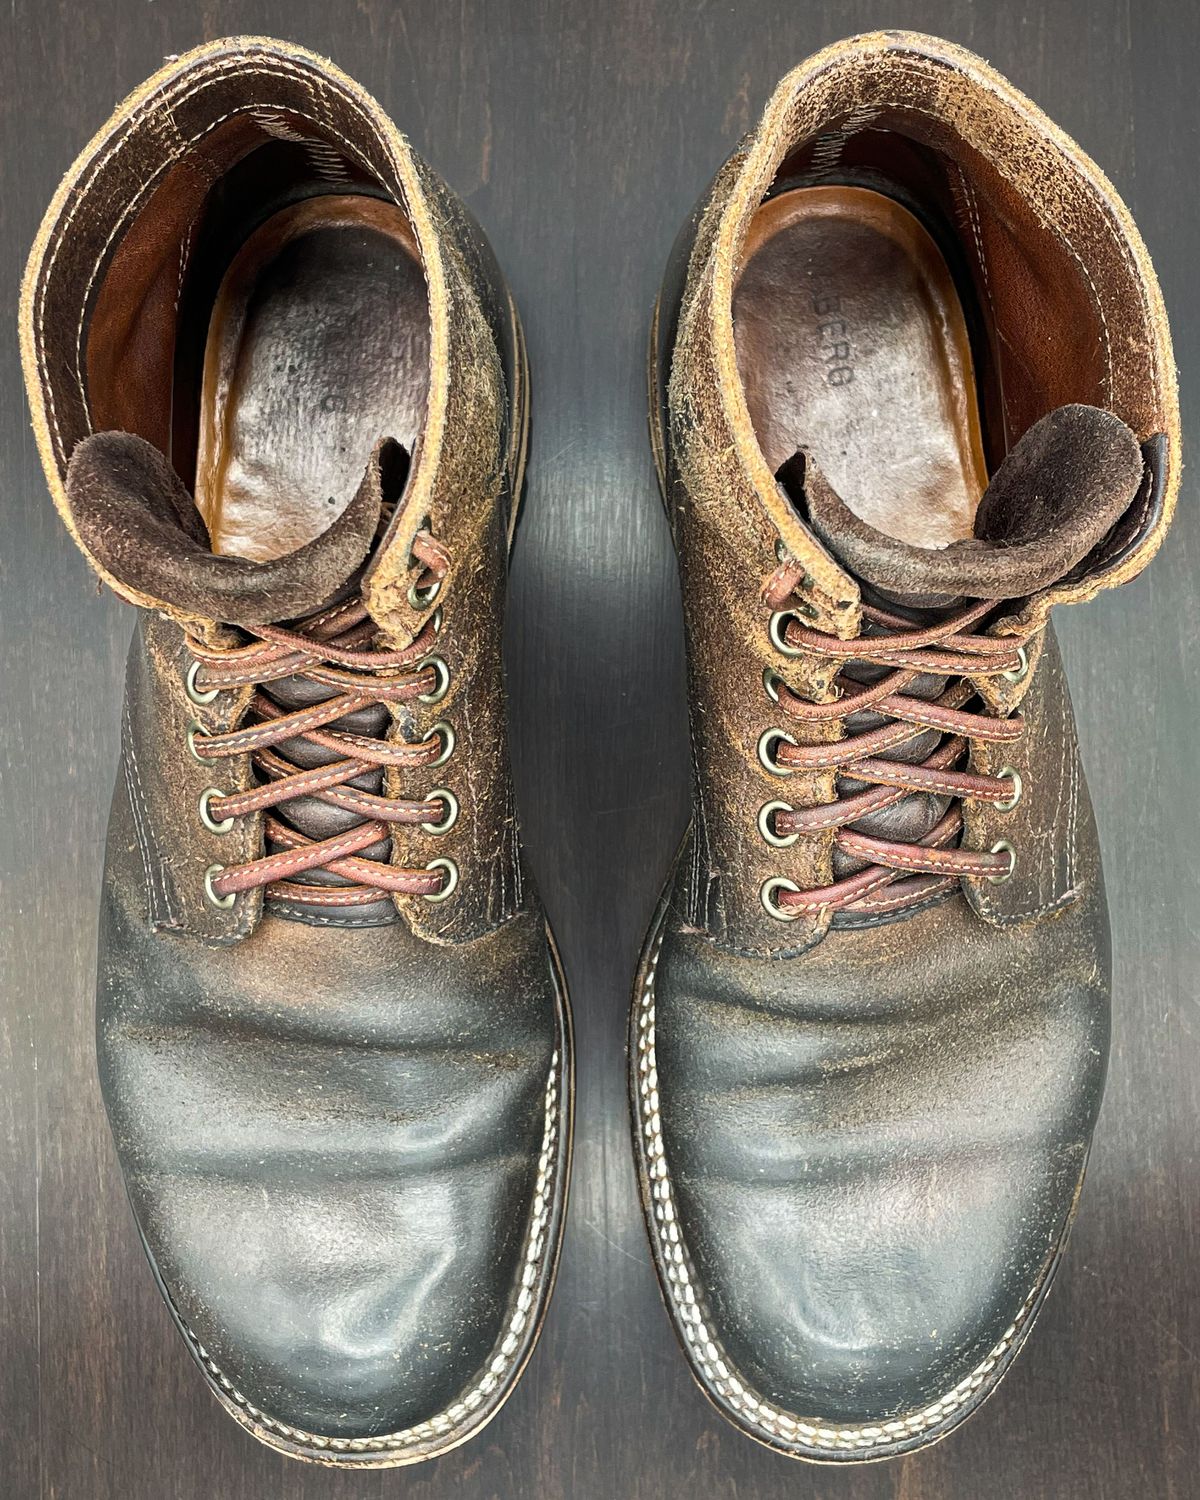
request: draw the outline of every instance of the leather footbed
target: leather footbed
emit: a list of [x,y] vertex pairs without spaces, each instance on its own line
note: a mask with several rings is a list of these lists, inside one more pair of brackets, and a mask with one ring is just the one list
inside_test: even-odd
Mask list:
[[429,318],[424,277],[411,227],[399,206],[362,195],[324,195],[294,204],[275,214],[251,235],[225,274],[213,307],[205,350],[195,497],[215,552],[263,562],[293,551],[320,536],[351,501],[362,480],[364,466],[380,438],[396,439],[410,454],[423,425],[429,370]]
[[963,308],[948,267],[932,237],[909,211],[883,194],[854,185],[791,189],[763,203],[752,220],[733,304],[736,350],[751,421],[770,468],[775,472],[801,449],[810,454],[850,510],[881,532],[913,545],[936,548],[973,536],[975,513],[987,481],[971,349]]

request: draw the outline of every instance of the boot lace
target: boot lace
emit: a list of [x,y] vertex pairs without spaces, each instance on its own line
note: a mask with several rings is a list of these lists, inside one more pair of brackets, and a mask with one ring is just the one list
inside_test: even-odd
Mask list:
[[[759,832],[776,848],[791,845],[800,835],[834,830],[834,849],[864,866],[830,884],[805,890],[779,876],[763,883],[761,901],[771,915],[783,921],[821,912],[890,911],[917,905],[954,886],[964,876],[980,876],[997,883],[1011,878],[1017,853],[1006,840],[983,852],[957,847],[963,828],[962,801],[985,801],[1006,812],[1015,807],[1023,791],[1018,773],[1006,765],[996,776],[963,770],[971,739],[1005,744],[1023,733],[1022,716],[996,717],[977,705],[977,693],[969,678],[1002,674],[1018,682],[1028,670],[1024,639],[977,634],[973,628],[997,607],[993,600],[974,603],[931,625],[920,625],[882,608],[863,605],[864,634],[845,641],[800,623],[794,593],[804,575],[801,565],[785,559],[764,587],[764,598],[773,611],[770,638],[783,655],[807,655],[835,662],[833,701],[817,703],[799,696],[768,668],[764,684],[787,718],[803,726],[839,725],[844,737],[831,742],[801,743],[783,728],[770,729],[759,739],[759,761],[775,775],[833,769],[837,788],[833,802],[797,808],[783,801],[767,802],[759,814]],[[916,792],[949,798],[948,806],[931,829],[914,842],[878,838],[849,826],[894,806]],[[939,735],[933,752],[907,760],[896,755],[933,730]],[[932,674],[936,696],[919,696]]]
[[[454,752],[454,733],[448,722],[439,722],[418,742],[385,739],[392,706],[415,701],[428,705],[442,700],[451,677],[443,658],[432,653],[442,616],[437,609],[404,649],[387,649],[377,643],[377,626],[358,597],[323,610],[294,629],[265,625],[241,629],[248,643],[220,649],[187,637],[193,660],[187,674],[187,695],[197,705],[211,702],[219,692],[252,686],[255,690],[242,724],[228,732],[206,733],[195,720],[188,732],[189,752],[205,765],[249,753],[259,784],[228,795],[213,787],[201,794],[199,812],[207,829],[227,833],[241,817],[262,812],[268,853],[239,865],[211,865],[205,876],[205,896],[215,907],[230,908],[239,893],[263,887],[269,897],[328,907],[364,906],[397,893],[444,900],[458,882],[455,863],[438,858],[422,869],[391,865],[391,827],[417,824],[433,835],[448,831],[458,817],[458,801],[448,788],[437,788],[420,801],[381,795],[385,771],[440,767]],[[425,528],[412,545],[413,563],[421,570],[410,590],[410,600],[420,608],[436,599],[449,564],[448,553]],[[289,806],[300,799],[314,799],[350,816],[338,833],[313,839],[288,818]],[[295,878],[322,871],[335,880],[322,884]],[[268,690],[273,683],[289,705],[284,707]],[[370,732],[358,732],[365,717]]]

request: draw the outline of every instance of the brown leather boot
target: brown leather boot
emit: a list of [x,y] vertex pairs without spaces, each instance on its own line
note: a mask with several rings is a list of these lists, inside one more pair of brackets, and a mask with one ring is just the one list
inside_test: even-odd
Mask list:
[[235,38],[173,61],[126,101],[71,168],[45,219],[30,260],[22,305],[22,348],[37,440],[55,503],[93,570],[142,614],[129,660],[122,756],[110,826],[100,932],[98,1042],[102,1085],[134,1212],[169,1308],[215,1396],[242,1425],[276,1450],[339,1466],[391,1466],[434,1456],[476,1433],[505,1401],[530,1354],[547,1306],[562,1228],[570,1138],[571,1060],[567,1001],[552,944],[515,840],[500,659],[502,599],[527,437],[528,385],[519,321],[482,233],[366,94],[323,59],[279,42]]
[[726,163],[677,243],[658,308],[652,351],[652,431],[681,566],[688,638],[696,785],[693,823],[645,949],[631,1021],[631,1089],[643,1201],[664,1296],[697,1381],[713,1403],[751,1437],[797,1458],[856,1461],[906,1452],[943,1437],[993,1390],[1027,1335],[1059,1262],[1078,1196],[1103,1084],[1109,1036],[1109,939],[1098,846],[1049,613],[1135,576],[1162,542],[1175,501],[1181,455],[1172,356],[1159,287],[1129,214],[1099,170],[1029,102],[975,57],[931,38],[889,32],[834,45],[783,79],[757,128]]

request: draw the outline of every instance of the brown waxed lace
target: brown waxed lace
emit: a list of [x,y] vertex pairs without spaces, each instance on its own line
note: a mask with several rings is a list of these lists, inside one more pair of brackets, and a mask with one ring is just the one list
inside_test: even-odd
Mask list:
[[[968,679],[1022,669],[1022,639],[974,634],[970,629],[997,606],[983,600],[932,626],[921,626],[879,607],[862,606],[870,634],[846,641],[811,628],[790,615],[782,638],[789,648],[838,663],[838,671],[852,664],[891,669],[871,685],[836,683],[837,699],[819,704],[801,698],[777,678],[777,700],[786,715],[805,724],[830,723],[867,710],[883,722],[832,743],[796,745],[779,736],[773,758],[782,771],[834,770],[866,785],[864,790],[837,794],[833,802],[774,813],[773,830],[779,839],[833,829],[835,847],[851,857],[868,861],[866,868],[826,886],[800,891],[779,880],[773,905],[787,918],[821,912],[900,910],[953,887],[964,876],[1006,879],[1016,860],[1010,850],[974,851],[955,847],[963,828],[962,799],[1004,804],[1014,797],[1013,779],[960,770],[970,739],[1001,743],[1017,738],[1024,728],[1020,715],[1002,718],[964,707],[978,695]],[[895,805],[912,793],[934,793],[954,800],[935,826],[915,843],[892,841],[858,833],[846,825]],[[786,560],[767,582],[763,598],[773,610],[785,610],[804,572],[800,565]],[[932,729],[944,736],[930,755],[915,764],[887,757]],[[933,701],[904,691],[925,673],[952,679]]]
[[[209,797],[206,813],[216,825],[253,813],[265,813],[265,835],[277,851],[221,870],[207,884],[221,904],[238,893],[264,887],[269,896],[323,906],[363,906],[395,893],[438,897],[451,877],[444,868],[414,869],[389,865],[390,825],[439,823],[447,809],[441,797],[418,802],[383,796],[353,786],[354,780],[376,770],[411,769],[442,762],[449,746],[440,727],[418,742],[397,742],[332,727],[341,719],[367,708],[405,703],[437,690],[440,670],[426,660],[439,629],[440,611],[431,616],[406,648],[386,649],[376,644],[377,627],[359,597],[323,610],[295,630],[267,625],[241,628],[250,644],[218,649],[188,637],[189,648],[199,664],[191,680],[197,694],[254,686],[246,723],[216,735],[193,730],[189,742],[198,759],[215,761],[249,753],[260,784],[241,792]],[[358,816],[361,822],[324,839],[312,839],[274,814],[298,797],[317,799]],[[449,554],[425,529],[414,540],[412,558],[422,570],[416,584],[430,599],[448,571]],[[331,695],[289,713],[263,692],[263,685],[289,678],[331,691]],[[287,742],[339,758],[305,769],[281,752]],[[321,869],[348,883],[331,885],[298,882],[294,877]]]

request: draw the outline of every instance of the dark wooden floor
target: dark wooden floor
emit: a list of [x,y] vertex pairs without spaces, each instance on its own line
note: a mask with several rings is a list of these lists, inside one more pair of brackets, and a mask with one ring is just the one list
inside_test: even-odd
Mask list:
[[[999,1396],[943,1446],[905,1462],[835,1473],[787,1463],[720,1424],[693,1387],[658,1301],[634,1191],[623,1090],[623,1024],[637,946],[685,817],[688,771],[678,590],[645,438],[641,356],[652,292],[678,222],[785,68],[830,39],[886,22],[941,32],[980,51],[1034,96],[1101,162],[1131,203],[1160,270],[1174,325],[1188,431],[1200,392],[1199,11],[1189,0],[1065,0],[1061,3],[609,0],[274,0],[10,0],[0,21],[0,772],[0,964],[0,1495],[9,1500],[328,1500],[405,1493],[424,1500],[776,1497],[834,1500],[1190,1500],[1200,1494],[1200,1237],[1197,1106],[1200,1089],[1200,797],[1197,792],[1200,522],[1190,481],[1167,550],[1140,581],[1060,620],[1108,866],[1116,956],[1116,1038],[1108,1094],[1072,1252],[1035,1337]],[[509,652],[520,798],[529,847],[565,953],[575,999],[581,1067],[576,1172],[562,1275],[542,1344],[517,1395],[479,1441],[421,1469],[353,1477],[290,1464],[243,1436],[209,1398],[160,1304],[129,1218],[93,1075],[91,1020],[95,905],[130,613],[93,587],[45,495],[20,390],[15,330],[18,271],[57,178],[115,102],[168,54],[237,30],[284,35],[330,55],[367,85],[486,225],[523,308],[535,374],[534,453],[510,611]]]

